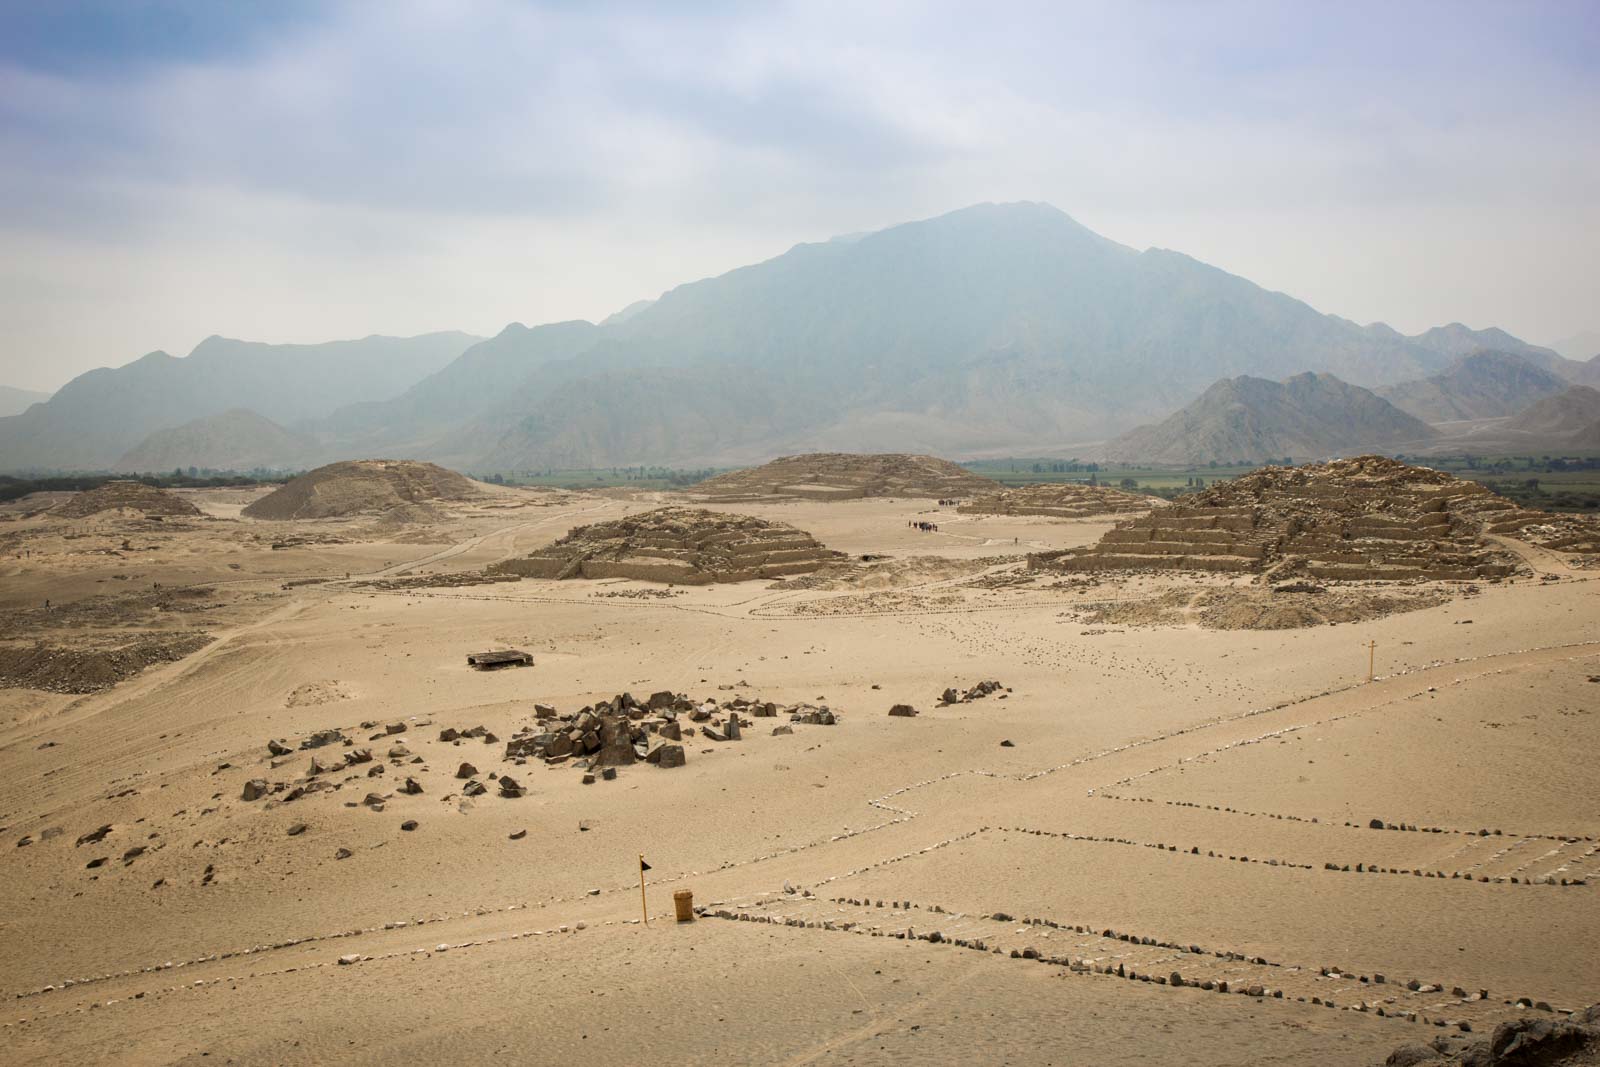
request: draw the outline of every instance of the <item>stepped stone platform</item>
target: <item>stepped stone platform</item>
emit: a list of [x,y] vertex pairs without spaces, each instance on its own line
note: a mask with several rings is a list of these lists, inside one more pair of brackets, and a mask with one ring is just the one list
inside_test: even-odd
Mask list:
[[1516,554],[1488,539],[1490,534],[1578,545],[1588,544],[1582,531],[1564,517],[1526,512],[1474,482],[1376,455],[1294,467],[1269,467],[1181,498],[1173,506],[1122,522],[1092,546],[1030,556],[1031,568],[1060,571],[1159,570],[1260,574],[1274,579],[1296,575],[1325,580],[1467,580],[1500,578],[1519,570]]
[[299,476],[244,508],[242,514],[249,518],[282,521],[347,517],[355,515],[420,509],[423,515],[429,506],[443,502],[469,502],[485,497],[488,488],[460,474],[430,463],[415,461],[371,459],[335,462]]
[[187,500],[168,491],[133,480],[113,480],[95,488],[77,493],[54,510],[54,514],[68,518],[80,518],[112,511],[133,511],[148,517],[187,517],[201,515],[200,510]]
[[695,508],[667,507],[610,521],[575,528],[557,542],[528,556],[491,565],[488,572],[539,578],[623,578],[691,585],[764,579],[807,573],[846,557],[821,545],[810,534],[783,523]]
[[815,453],[779,458],[761,466],[722,474],[692,487],[697,498],[720,503],[784,500],[845,500],[872,497],[900,497],[952,499],[999,491],[999,484],[943,459],[924,455],[896,454]]
[[1042,483],[1010,488],[982,495],[957,507],[959,514],[1034,515],[1064,518],[1087,518],[1118,514],[1142,514],[1166,503],[1158,498],[1104,486],[1069,483]]

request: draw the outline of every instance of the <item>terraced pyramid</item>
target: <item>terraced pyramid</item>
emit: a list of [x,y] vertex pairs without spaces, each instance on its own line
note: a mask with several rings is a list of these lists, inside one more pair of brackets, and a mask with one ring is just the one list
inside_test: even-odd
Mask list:
[[1035,515],[1065,518],[1085,518],[1116,514],[1145,513],[1166,503],[1158,498],[1103,486],[1068,483],[1041,483],[1005,489],[979,496],[959,506],[957,512],[970,514]]
[[575,528],[551,545],[528,556],[492,565],[490,572],[551,579],[588,578],[624,578],[692,585],[778,577],[811,572],[843,555],[827,549],[807,533],[783,523],[695,508],[667,507],[632,516]]
[[1465,580],[1504,577],[1520,569],[1517,553],[1493,540],[1494,535],[1516,538],[1557,551],[1584,552],[1600,550],[1600,531],[1592,520],[1527,511],[1474,482],[1376,455],[1294,467],[1269,467],[1181,498],[1175,505],[1121,523],[1092,546],[1029,557],[1032,568],[1064,571],[1131,570],[1186,570],[1339,580]]

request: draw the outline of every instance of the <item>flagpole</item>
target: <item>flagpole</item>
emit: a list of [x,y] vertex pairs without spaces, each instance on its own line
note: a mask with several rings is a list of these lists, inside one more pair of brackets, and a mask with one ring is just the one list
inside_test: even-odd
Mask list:
[[648,926],[648,915],[645,891],[644,866],[643,854],[639,854],[639,867],[641,902],[641,908],[644,925]]

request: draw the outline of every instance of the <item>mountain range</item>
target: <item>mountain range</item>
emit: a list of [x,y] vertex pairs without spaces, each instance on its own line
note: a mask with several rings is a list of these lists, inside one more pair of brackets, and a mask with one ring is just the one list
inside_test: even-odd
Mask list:
[[210,336],[181,360],[158,350],[122,367],[94,369],[73,379],[43,403],[0,421],[0,470],[109,469],[151,434],[242,407],[282,425],[318,418],[361,399],[392,397],[456,358],[479,338],[451,331],[410,338],[381,337],[303,345],[271,345]]
[[1570,385],[1569,380],[1521,355],[1503,351],[1479,351],[1458,359],[1441,373],[1422,379],[1379,388],[1378,394],[1406,412],[1432,423],[1511,416],[1538,400],[1561,393]]
[[[733,465],[804,451],[907,451],[957,455],[1062,453],[1166,416],[1224,378],[1281,381],[1309,370],[1369,389],[1429,380],[1483,348],[1504,351],[1557,378],[1585,367],[1497,330],[1475,331],[1456,323],[1408,337],[1382,324],[1360,325],[1164,248],[1138,251],[1101,237],[1048,204],[984,204],[867,234],[797,246],[770,260],[678,287],[602,321],[510,326],[487,341],[452,333],[307,346],[269,346],[212,338],[183,360],[157,353],[116,370],[91,371],[25,414],[0,419],[0,468],[106,468],[130,456],[216,467],[218,424],[187,425],[244,408],[314,446],[315,462],[365,455],[423,459],[478,472],[652,464],[671,466]],[[251,423],[262,447],[284,440]]]
[[49,399],[51,394],[47,393],[5,386],[0,386],[0,417],[19,414],[34,404],[43,402]]

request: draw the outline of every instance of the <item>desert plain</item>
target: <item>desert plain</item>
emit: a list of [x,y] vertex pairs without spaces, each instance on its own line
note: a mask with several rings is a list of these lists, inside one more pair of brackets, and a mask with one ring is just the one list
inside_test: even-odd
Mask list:
[[[1119,519],[966,513],[921,497],[695,503],[802,529],[843,558],[817,575],[675,586],[629,578],[478,580],[485,570],[551,545],[573,528],[687,501],[661,492],[510,490],[417,516],[271,521],[241,514],[265,489],[179,492],[200,514],[151,518],[126,510],[75,518],[12,504],[0,529],[8,687],[0,690],[0,1054],[5,1063],[285,1063],[347,1062],[1376,1064],[1403,1043],[1482,1037],[1509,1018],[1554,1016],[1600,1001],[1600,598],[1599,573],[1524,544],[1518,574],[1477,583],[1405,583],[1406,609],[1287,629],[1215,628],[1185,614],[1186,596],[1247,584],[1245,577],[1165,573],[1074,576],[1028,569],[1027,556],[1091,545]],[[683,766],[623,765],[613,777],[506,756],[506,742],[538,725],[537,703],[567,714],[617,696],[666,692],[717,705],[829,708],[834,724],[747,717],[736,741],[683,722]],[[466,655],[508,647],[532,654],[532,666],[478,672]],[[123,672],[95,657],[118,648],[156,649]],[[696,921],[674,921],[678,890],[692,891]],[[972,700],[941,701],[988,680],[1002,687]],[[341,742],[301,749],[330,729]]]

